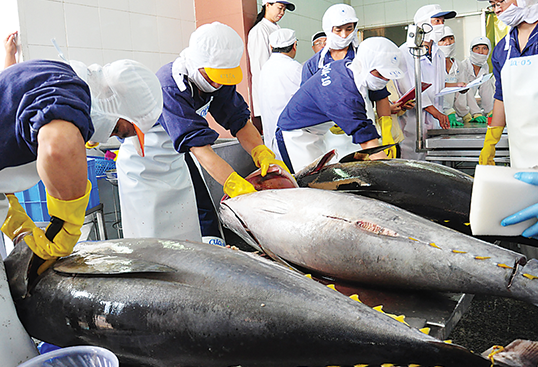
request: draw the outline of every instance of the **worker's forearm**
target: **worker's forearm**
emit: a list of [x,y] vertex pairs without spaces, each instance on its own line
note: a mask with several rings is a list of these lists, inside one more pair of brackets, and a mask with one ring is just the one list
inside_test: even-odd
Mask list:
[[506,124],[505,112],[504,107],[504,102],[496,99],[495,98],[494,102],[492,118],[491,122],[488,126],[505,126]]
[[224,185],[226,180],[235,170],[223,159],[217,154],[213,150],[210,145],[200,147],[194,147],[190,148],[190,150],[202,166],[219,184]]
[[253,148],[264,143],[258,131],[251,121],[249,120],[246,124],[236,135],[237,138],[243,148],[250,154]]
[[391,114],[391,110],[390,103],[388,97],[385,98],[376,102],[376,110],[378,117],[386,116],[390,116]]
[[54,120],[40,128],[38,136],[37,170],[49,194],[54,197],[63,200],[73,200],[84,196],[86,190],[87,174],[87,164],[85,147],[83,138],[78,128],[73,124],[69,122],[61,120]]

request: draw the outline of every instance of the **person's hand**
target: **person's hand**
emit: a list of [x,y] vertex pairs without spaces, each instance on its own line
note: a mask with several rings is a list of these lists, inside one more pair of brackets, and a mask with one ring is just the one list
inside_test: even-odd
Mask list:
[[472,118],[472,117],[471,113],[468,113],[462,118],[464,123],[466,123],[466,124],[471,122]]
[[411,100],[407,102],[402,106],[402,110],[405,111],[415,108],[415,100]]
[[18,31],[14,32],[9,34],[4,40],[4,46],[6,54],[7,57],[7,55],[14,56],[17,52],[16,37],[18,33]]
[[[520,223],[529,219],[538,218],[538,204],[534,204],[512,215],[505,218],[501,221],[501,226],[507,226],[515,224]],[[519,172],[514,174],[514,178],[526,183],[538,186],[538,172]],[[522,236],[530,238],[534,238],[538,239],[538,223],[536,223],[525,230],[522,234]]]
[[275,164],[286,170],[289,174],[290,171],[283,161],[275,159],[275,155],[269,148],[262,144],[252,148],[251,155],[255,164],[259,168],[261,168],[261,172],[262,176],[266,175],[270,165]]
[[[377,120],[381,128],[382,144],[386,145],[395,144],[392,134],[392,116],[382,116]],[[387,149],[384,151],[389,159],[396,158],[397,150],[395,146]]]
[[234,171],[227,179],[223,187],[223,191],[231,198],[241,195],[256,192],[256,190],[252,184],[243,178]]
[[[465,87],[467,84],[468,83],[460,82],[455,84],[457,85],[455,86],[460,87]],[[469,90],[470,89],[466,89],[458,92],[461,94],[464,94],[468,92]]]
[[450,124],[450,127],[464,126],[463,122],[460,122],[458,121],[455,113],[452,113],[448,115],[449,120]]
[[479,165],[495,165],[494,159],[496,150],[495,147],[499,141],[502,135],[504,128],[503,126],[491,126],[487,128],[484,144],[479,157]]
[[481,114],[478,113],[478,114],[473,115],[472,119],[469,121],[472,122],[484,124],[487,124],[487,118]]
[[400,113],[402,110],[402,103],[400,102],[396,103],[390,103],[390,111],[391,115],[394,115]]
[[426,111],[430,113],[432,116],[438,120],[441,127],[441,128],[446,129],[450,128],[450,122],[448,116],[442,113],[432,106],[428,106],[432,108],[427,108]]

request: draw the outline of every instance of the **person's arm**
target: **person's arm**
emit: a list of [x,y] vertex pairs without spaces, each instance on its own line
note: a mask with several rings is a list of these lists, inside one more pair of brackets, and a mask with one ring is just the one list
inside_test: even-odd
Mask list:
[[217,154],[216,154],[209,144],[201,147],[191,147],[190,150],[205,170],[220,184],[224,186],[224,184],[229,176],[234,172],[234,169],[222,158]]
[[447,129],[450,128],[450,124],[448,116],[442,113],[436,108],[432,105],[430,105],[426,107],[425,106],[424,110],[429,113],[435,118],[439,121],[440,125],[443,129]]
[[236,136],[242,147],[250,154],[254,148],[264,143],[258,131],[251,121],[249,120],[242,129],[237,132]]
[[16,38],[18,33],[17,31],[10,34],[5,38],[4,42],[5,54],[6,52],[5,59],[4,68],[6,68],[17,63],[16,57],[17,51]]

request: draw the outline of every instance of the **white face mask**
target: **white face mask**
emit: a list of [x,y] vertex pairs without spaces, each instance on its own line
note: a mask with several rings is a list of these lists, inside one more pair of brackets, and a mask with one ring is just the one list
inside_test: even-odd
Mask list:
[[512,4],[504,11],[497,17],[505,24],[512,27],[516,26],[523,22],[526,15],[526,8],[519,7]]
[[368,89],[372,91],[377,91],[382,89],[386,87],[388,81],[375,76],[371,73],[368,73],[366,76],[365,81]]
[[334,33],[329,33],[327,36],[326,46],[328,46],[330,50],[331,49],[336,50],[340,50],[345,48],[351,44],[353,40],[356,36],[356,32],[355,29],[345,38],[343,38]]
[[194,71],[191,76],[189,73],[189,78],[202,92],[209,93],[213,93],[215,92],[223,86],[218,86],[220,87],[216,88],[209,83],[200,72],[199,70]]
[[488,57],[488,55],[483,55],[475,52],[471,52],[470,55],[470,60],[473,65],[482,66],[486,64]]
[[424,26],[424,30],[427,32],[431,27],[431,31],[425,34],[424,37],[424,41],[428,42],[432,40],[437,43],[443,36],[444,34],[444,25],[433,25],[433,26],[428,23],[427,22]]
[[438,46],[444,54],[446,58],[452,58],[455,52],[455,43],[453,43],[453,44],[445,46]]
[[94,128],[94,132],[90,139],[90,141],[97,143],[106,143],[110,137],[120,117],[115,117],[105,113],[93,105],[91,109],[90,117]]

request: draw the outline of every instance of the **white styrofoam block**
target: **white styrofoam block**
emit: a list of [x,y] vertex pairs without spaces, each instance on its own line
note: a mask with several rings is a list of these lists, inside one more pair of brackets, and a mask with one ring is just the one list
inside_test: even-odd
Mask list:
[[538,172],[536,169],[522,169],[499,166],[484,166],[480,165],[476,167],[472,192],[470,215],[470,222],[473,235],[492,235],[515,236],[520,235],[526,229],[535,223],[537,219],[531,219],[521,223],[505,227],[500,224],[503,219],[525,208],[538,202],[538,186],[525,183],[514,178],[514,174],[518,172]]

